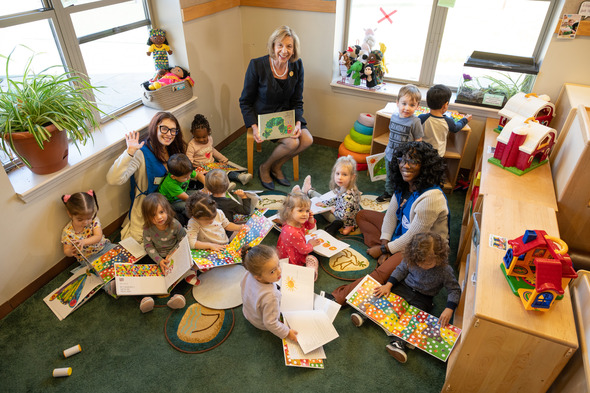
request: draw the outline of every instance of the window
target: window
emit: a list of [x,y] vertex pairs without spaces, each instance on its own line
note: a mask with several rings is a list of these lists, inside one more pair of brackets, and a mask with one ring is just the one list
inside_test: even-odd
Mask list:
[[344,41],[347,45],[361,44],[365,35],[365,29],[373,28],[376,42],[373,49],[379,49],[379,42],[386,46],[384,57],[386,64],[386,78],[391,81],[429,86],[440,82],[454,88],[459,84],[464,62],[474,50],[511,55],[533,57],[538,61],[544,40],[549,36],[550,23],[557,8],[558,0],[457,0],[453,8],[437,7],[438,0],[348,0],[348,23]]

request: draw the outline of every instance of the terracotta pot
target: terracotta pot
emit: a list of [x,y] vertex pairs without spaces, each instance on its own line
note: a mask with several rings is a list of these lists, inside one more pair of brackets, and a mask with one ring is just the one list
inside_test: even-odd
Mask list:
[[29,161],[31,171],[36,174],[47,174],[55,172],[65,167],[68,162],[68,145],[67,132],[58,131],[52,123],[48,128],[52,136],[49,141],[44,143],[44,149],[40,149],[34,137],[29,133],[16,133],[12,134],[14,145],[17,152]]

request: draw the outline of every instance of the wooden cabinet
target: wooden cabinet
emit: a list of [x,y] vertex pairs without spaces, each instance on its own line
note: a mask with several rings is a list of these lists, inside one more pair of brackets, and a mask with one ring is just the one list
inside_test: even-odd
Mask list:
[[[448,133],[446,152],[444,158],[447,164],[447,179],[444,188],[448,191],[452,191],[455,185],[461,165],[461,160],[464,155],[468,140],[471,133],[471,128],[467,124],[462,130],[457,133]],[[391,117],[391,113],[384,110],[386,108],[376,112],[376,116],[371,147],[371,154],[376,154],[384,152],[389,140],[389,124]]]
[[549,126],[553,128],[557,131],[558,139],[562,137],[560,135],[567,122],[571,120],[574,113],[580,105],[590,106],[590,86],[566,83],[562,87],[559,95],[555,104],[555,115]]
[[447,375],[442,392],[545,392],[576,350],[578,345],[570,295],[567,288],[562,300],[557,301],[553,308],[547,312],[525,311],[520,299],[512,293],[500,268],[504,251],[489,246],[488,241],[490,234],[499,235],[511,239],[522,235],[526,229],[543,229],[550,235],[559,237],[555,212],[552,208],[494,195],[485,195],[481,207],[481,227],[475,222],[473,226],[476,236],[470,236],[471,242],[467,262],[460,267],[464,275],[458,277],[465,287],[454,323],[462,328],[462,335],[448,360]]

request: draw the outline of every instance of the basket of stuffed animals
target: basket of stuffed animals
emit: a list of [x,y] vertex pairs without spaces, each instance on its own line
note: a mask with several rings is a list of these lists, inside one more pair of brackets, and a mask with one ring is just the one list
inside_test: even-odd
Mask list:
[[141,84],[142,93],[142,101],[145,106],[160,110],[167,110],[176,106],[192,98],[192,87],[194,83],[188,72],[180,67],[177,66],[170,69],[165,70],[159,75],[153,79]]

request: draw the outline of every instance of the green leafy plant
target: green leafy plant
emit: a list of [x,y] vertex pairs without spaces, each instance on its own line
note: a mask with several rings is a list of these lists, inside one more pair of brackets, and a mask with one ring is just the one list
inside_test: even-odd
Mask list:
[[30,167],[30,163],[14,149],[13,134],[17,133],[28,132],[33,135],[40,148],[49,140],[51,135],[45,126],[52,124],[62,132],[67,132],[69,138],[79,150],[79,143],[84,145],[92,136],[94,129],[99,127],[97,119],[93,116],[93,110],[106,114],[97,107],[96,103],[87,99],[89,93],[100,88],[91,85],[82,74],[68,71],[54,75],[47,72],[52,69],[62,67],[57,65],[48,67],[36,74],[32,68],[35,52],[29,57],[22,75],[17,79],[10,76],[9,67],[14,50],[8,56],[0,55],[6,62],[5,73],[6,87],[0,86],[0,137],[1,149],[10,155],[9,147]]
[[520,92],[530,93],[534,82],[534,76],[529,74],[521,74],[516,78],[512,78],[508,73],[499,73],[504,79],[495,78],[491,76],[483,76],[477,79],[478,85],[482,86],[479,79],[491,82],[486,90],[492,93],[502,94],[508,99]]

